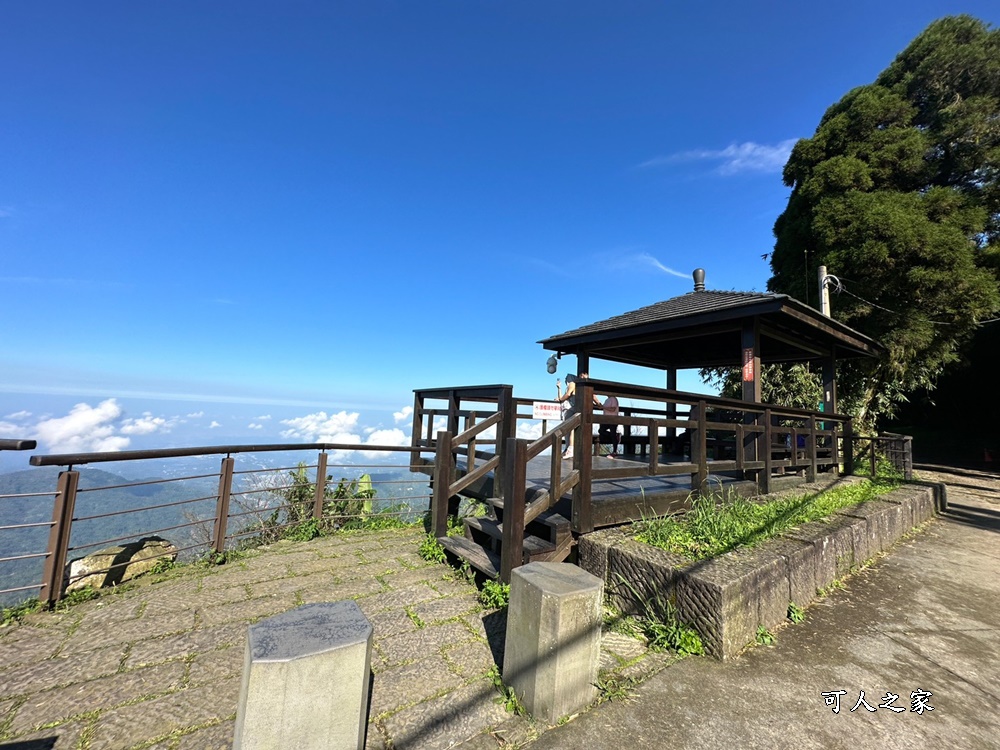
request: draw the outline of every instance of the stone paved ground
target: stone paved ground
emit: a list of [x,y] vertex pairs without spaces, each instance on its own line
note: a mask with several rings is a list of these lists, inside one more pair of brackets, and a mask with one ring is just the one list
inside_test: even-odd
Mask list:
[[[306,603],[355,599],[374,627],[373,688],[367,746],[370,750],[449,747],[467,740],[470,748],[498,747],[532,738],[541,729],[504,711],[487,672],[502,659],[504,623],[501,614],[481,610],[476,588],[449,566],[424,561],[416,553],[424,532],[411,529],[347,534],[303,542],[282,542],[220,567],[185,566],[61,611],[29,615],[21,624],[0,629],[0,748],[75,750],[202,750],[231,747],[248,623]],[[640,679],[670,663],[669,657],[647,652],[640,641],[611,633],[604,639],[603,669]]]

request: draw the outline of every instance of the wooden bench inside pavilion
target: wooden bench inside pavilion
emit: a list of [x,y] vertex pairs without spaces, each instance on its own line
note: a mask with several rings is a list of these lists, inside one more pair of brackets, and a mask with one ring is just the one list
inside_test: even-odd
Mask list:
[[[699,269],[691,292],[539,341],[556,358],[576,356],[577,373],[587,373],[598,359],[664,371],[664,389],[593,378],[576,380],[577,413],[562,422],[533,421],[533,399],[515,397],[509,384],[415,390],[412,442],[423,451],[413,468],[432,473],[431,531],[449,552],[490,577],[509,581],[511,569],[528,562],[572,560],[576,537],[594,529],[684,510],[692,495],[724,488],[750,497],[814,479],[818,472],[852,472],[854,432],[851,417],[837,413],[835,365],[839,359],[874,356],[882,349],[876,342],[785,294],[705,290],[704,272]],[[813,362],[822,373],[824,398],[819,411],[795,409],[761,402],[761,364]],[[742,368],[742,400],[676,391],[677,370],[707,367]],[[457,518],[464,497],[487,503],[486,517],[464,516],[464,536],[448,536],[449,516]],[[591,449],[600,425],[621,435],[621,452],[614,459]],[[592,408],[595,394],[600,402],[615,396],[620,407],[617,415]],[[562,459],[562,443],[572,431],[577,448],[572,459]]]

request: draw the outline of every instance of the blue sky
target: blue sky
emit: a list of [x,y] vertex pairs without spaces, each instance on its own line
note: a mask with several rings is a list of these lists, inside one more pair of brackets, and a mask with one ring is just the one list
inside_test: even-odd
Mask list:
[[[788,198],[779,174],[793,140],[811,135],[826,108],[854,86],[869,83],[932,19],[961,11],[1000,24],[1000,6],[993,2],[916,1],[816,3],[508,2],[238,2],[6,3],[0,16],[0,255],[0,435],[39,438],[42,451],[316,439],[336,435],[398,440],[407,420],[396,418],[418,387],[507,382],[526,398],[554,395],[538,339],[691,290],[690,270],[705,267],[709,289],[764,290],[773,223]],[[662,374],[592,364],[592,375],[662,385]]]

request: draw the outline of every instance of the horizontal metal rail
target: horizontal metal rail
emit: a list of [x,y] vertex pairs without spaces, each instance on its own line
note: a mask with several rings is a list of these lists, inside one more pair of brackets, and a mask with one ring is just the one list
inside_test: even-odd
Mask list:
[[106,462],[115,462],[182,457],[228,455],[244,453],[267,452],[296,452],[305,450],[338,451],[409,452],[421,449],[410,446],[386,446],[362,444],[326,443],[299,444],[236,445],[112,452],[67,454],[35,455],[30,457],[29,462],[32,466],[72,466]]

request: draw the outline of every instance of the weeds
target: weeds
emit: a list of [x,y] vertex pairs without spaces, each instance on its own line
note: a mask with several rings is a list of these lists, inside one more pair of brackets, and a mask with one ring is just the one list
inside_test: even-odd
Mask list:
[[644,520],[635,524],[637,540],[695,560],[711,558],[742,546],[750,547],[772,537],[789,528],[811,521],[823,519],[837,510],[871,500],[898,486],[894,480],[877,479],[843,486],[827,491],[791,498],[780,498],[761,503],[751,501],[732,492],[723,495],[709,494],[694,498],[691,509],[680,515]]
[[497,580],[485,580],[482,588],[479,593],[478,598],[481,605],[488,609],[501,609],[507,607],[509,602],[510,589],[510,585]]
[[675,604],[668,598],[664,598],[660,592],[656,592],[652,597],[646,598],[639,594],[633,585],[619,575],[620,584],[631,592],[635,601],[643,603],[644,614],[635,618],[644,636],[647,640],[649,649],[655,651],[672,650],[682,655],[699,655],[704,653],[704,645],[697,631],[680,621]]
[[755,640],[757,644],[768,646],[773,644],[775,639],[773,634],[764,626],[760,625],[758,627]]
[[512,688],[504,684],[498,667],[494,664],[487,673],[486,676],[491,682],[500,696],[495,700],[498,704],[503,706],[506,711],[516,716],[521,716],[526,714],[526,710],[521,700]]
[[598,703],[613,702],[627,702],[632,699],[634,695],[632,690],[638,682],[635,678],[618,675],[609,675],[599,680],[593,685],[599,690]]
[[150,570],[150,574],[163,574],[173,570],[176,566],[176,561],[168,557],[160,557]]
[[446,558],[445,549],[433,534],[427,534],[418,547],[418,555],[423,559],[431,562],[446,563]]
[[790,602],[788,608],[787,617],[792,623],[797,624],[803,622],[805,619],[805,610],[793,602]]
[[15,605],[0,610],[0,627],[6,627],[12,624],[20,622],[25,616],[38,611],[42,608],[42,602],[38,599],[28,599]]
[[67,592],[63,597],[56,605],[56,610],[63,610],[77,604],[95,599],[102,594],[90,585]]

